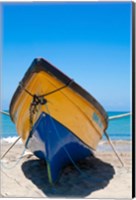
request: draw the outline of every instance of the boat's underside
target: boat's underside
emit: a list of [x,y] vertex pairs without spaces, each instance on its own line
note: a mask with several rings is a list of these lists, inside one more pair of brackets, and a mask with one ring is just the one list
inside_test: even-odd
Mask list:
[[46,160],[47,166],[48,176],[50,183],[54,183],[57,179],[63,167],[72,162],[75,166],[75,162],[88,156],[91,154],[91,151],[69,130],[49,115],[43,112],[35,124],[33,128],[27,141],[26,146],[28,148],[38,157],[42,159]]

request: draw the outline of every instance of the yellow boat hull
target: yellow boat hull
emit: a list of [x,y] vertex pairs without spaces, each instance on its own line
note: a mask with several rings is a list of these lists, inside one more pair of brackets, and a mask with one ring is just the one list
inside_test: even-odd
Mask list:
[[[25,75],[21,83],[23,87],[19,86],[12,99],[10,107],[10,114],[13,121],[16,125],[17,131],[22,138],[22,139],[25,144],[29,136],[31,127],[30,122],[30,106],[33,99],[32,95],[36,95],[39,96],[45,94],[46,104],[41,106],[41,104],[37,105],[37,110],[35,114],[33,114],[33,124],[35,124],[39,117],[42,112],[46,113],[50,115],[68,129],[85,144],[92,149],[96,149],[97,145],[99,141],[102,137],[103,133],[107,127],[107,114],[99,103],[87,92],[77,84],[68,77],[61,72],[46,61],[42,59],[35,59],[31,66]],[[63,88],[56,91],[54,90],[61,88]],[[52,94],[46,95],[51,92]]]

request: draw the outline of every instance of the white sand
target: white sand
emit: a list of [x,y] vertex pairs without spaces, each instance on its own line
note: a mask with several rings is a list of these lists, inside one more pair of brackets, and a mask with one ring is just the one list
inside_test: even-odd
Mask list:
[[[34,156],[28,154],[20,160],[20,161],[17,165],[10,169],[6,168],[12,167],[16,162],[24,148],[21,144],[16,145],[7,155],[3,160],[1,166],[1,197],[38,197],[54,198],[58,197],[65,198],[65,197],[74,198],[131,198],[132,186],[132,172],[131,167],[132,163],[131,154],[131,143],[126,141],[115,141],[114,143],[119,153],[125,164],[125,168],[122,168],[120,163],[115,155],[109,146],[106,142],[101,142],[96,153],[95,151],[95,157],[90,157],[81,162],[77,163],[82,173],[80,173],[76,170],[72,164],[64,169],[57,184],[53,186],[49,184],[47,176],[47,171],[45,163],[44,163]],[[5,152],[9,145],[7,142],[2,142],[1,153]]]

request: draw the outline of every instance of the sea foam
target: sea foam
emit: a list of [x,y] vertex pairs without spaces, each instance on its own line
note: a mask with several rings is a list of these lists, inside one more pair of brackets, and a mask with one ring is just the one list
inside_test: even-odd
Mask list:
[[[10,136],[6,138],[1,138],[2,143],[3,142],[10,143],[14,143],[17,139],[19,137],[14,136],[12,137]],[[21,144],[22,144],[22,140],[21,139],[16,143]]]

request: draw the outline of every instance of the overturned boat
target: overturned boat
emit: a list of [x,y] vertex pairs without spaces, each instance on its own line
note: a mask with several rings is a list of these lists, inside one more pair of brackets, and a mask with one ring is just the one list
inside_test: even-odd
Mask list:
[[19,85],[11,101],[10,108],[10,115],[12,120],[16,125],[17,132],[22,139],[27,149],[28,147],[38,158],[46,160],[48,176],[50,183],[56,182],[63,167],[72,162],[74,163],[90,155],[92,150],[96,149],[98,143],[107,127],[108,122],[108,118],[107,114],[101,105],[86,91],[75,82],[51,64],[42,58],[39,58],[34,60]]

